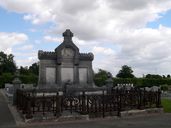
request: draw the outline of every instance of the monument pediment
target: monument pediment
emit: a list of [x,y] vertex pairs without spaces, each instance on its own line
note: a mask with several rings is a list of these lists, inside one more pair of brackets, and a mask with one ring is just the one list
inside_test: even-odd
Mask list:
[[64,57],[65,59],[68,55],[68,57],[72,57],[73,59],[74,64],[77,65],[79,64],[79,48],[74,44],[72,40],[73,34],[68,28],[63,34],[64,40],[55,50],[56,54],[58,59],[57,58],[57,63],[60,64],[62,63],[62,58]]
[[79,53],[79,48],[74,44],[72,40],[73,34],[68,28],[63,34],[64,40],[55,50],[56,53],[57,51],[57,54],[61,54],[59,53],[65,48],[69,48],[74,50],[72,51],[76,51],[74,52]]
[[73,58],[75,54],[75,51],[73,49],[69,48],[66,48],[66,47],[62,49],[61,54],[63,58]]

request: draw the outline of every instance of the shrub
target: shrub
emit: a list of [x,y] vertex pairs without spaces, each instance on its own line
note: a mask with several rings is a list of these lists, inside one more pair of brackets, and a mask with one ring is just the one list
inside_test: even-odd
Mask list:
[[0,88],[4,88],[5,87],[5,83],[12,83],[13,78],[14,80],[14,75],[11,74],[13,73],[3,73],[0,77]]
[[168,85],[166,84],[162,85],[161,86],[161,90],[166,91],[168,91]]

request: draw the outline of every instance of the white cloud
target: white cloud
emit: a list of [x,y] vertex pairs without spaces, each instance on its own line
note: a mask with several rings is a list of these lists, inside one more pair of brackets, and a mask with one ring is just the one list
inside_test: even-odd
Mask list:
[[0,45],[0,51],[4,51],[6,53],[11,53],[12,51],[13,46],[24,43],[28,40],[27,34],[26,36],[24,33],[10,33],[0,32],[0,42],[1,40]]
[[48,36],[44,36],[44,40],[48,42],[62,42],[63,40],[63,38],[54,37],[47,35]]
[[33,50],[33,47],[35,47],[31,44],[26,44],[28,45],[24,45],[17,48],[15,49],[23,51],[28,50]]
[[18,67],[23,66],[23,67],[32,65],[33,63],[38,62],[38,60],[36,56],[32,57],[25,57],[25,59],[16,59],[16,63],[19,65],[17,65]]
[[102,54],[107,55],[114,55],[116,53],[110,48],[99,47],[95,46],[94,48],[93,46],[92,52],[95,54],[99,54],[104,55]]
[[37,57],[37,54],[27,53],[25,52],[28,51],[33,50],[33,45],[29,44],[26,44],[26,43],[28,40],[28,36],[26,34],[22,33],[12,33],[0,32],[0,41],[1,39],[0,46],[0,51],[2,51],[6,53],[7,54],[13,53],[12,54],[14,55],[14,59],[16,62],[17,66],[21,66],[22,65],[26,66],[28,63],[30,66],[31,62],[35,62],[34,61],[26,57],[29,56],[34,56],[36,55]]
[[14,52],[15,58],[14,58],[16,61],[18,67],[22,66],[26,67],[24,66],[29,66],[33,64],[34,62],[38,62],[37,51],[33,50],[31,52],[29,51],[25,52],[16,50],[18,51],[16,52]]

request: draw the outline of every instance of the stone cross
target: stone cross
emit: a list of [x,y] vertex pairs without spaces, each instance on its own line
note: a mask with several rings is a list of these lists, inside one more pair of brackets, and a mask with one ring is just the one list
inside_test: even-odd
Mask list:
[[69,30],[71,29],[67,29],[63,34],[64,40],[64,42],[68,42],[72,41],[73,33]]

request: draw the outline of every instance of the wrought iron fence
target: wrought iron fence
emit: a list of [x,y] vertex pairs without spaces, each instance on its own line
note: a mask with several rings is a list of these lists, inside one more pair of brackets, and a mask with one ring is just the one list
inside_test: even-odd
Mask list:
[[69,111],[70,113],[71,114],[76,113],[83,114],[87,114],[93,117],[95,116],[99,116],[104,117],[108,115],[113,115],[120,116],[120,112],[126,110],[136,109],[140,109],[156,107],[161,107],[161,101],[160,97],[161,93],[159,89],[155,91],[148,91],[144,89],[136,88],[127,89],[123,88],[120,89],[116,88],[111,88],[109,92],[109,89],[96,90],[99,93],[93,93],[95,91],[94,89],[92,93],[91,90],[90,88],[89,91],[84,90],[75,92],[68,95],[62,92],[64,91],[60,90],[36,90],[34,89],[30,90],[18,89],[16,93],[17,93],[17,106],[18,110],[22,112],[23,116],[24,114],[26,118],[32,118],[36,113],[40,113],[44,116],[45,114],[49,113],[53,114],[54,117],[58,117],[62,115],[65,111]]

